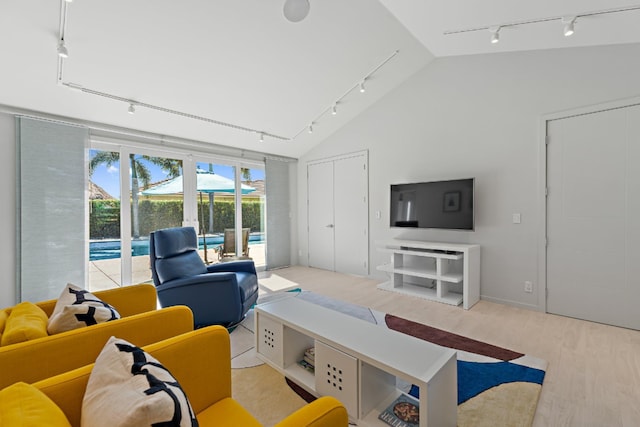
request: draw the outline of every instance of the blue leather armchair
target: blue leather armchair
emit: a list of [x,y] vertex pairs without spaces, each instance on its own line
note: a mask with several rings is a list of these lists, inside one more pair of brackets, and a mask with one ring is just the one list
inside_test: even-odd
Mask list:
[[258,298],[258,284],[254,261],[248,260],[227,262],[206,266],[197,252],[198,247],[197,236],[194,227],[178,227],[158,230],[150,233],[150,261],[153,280],[157,290],[158,298],[162,307],[177,305],[186,305],[193,311],[195,328],[214,324],[228,326],[239,323]]

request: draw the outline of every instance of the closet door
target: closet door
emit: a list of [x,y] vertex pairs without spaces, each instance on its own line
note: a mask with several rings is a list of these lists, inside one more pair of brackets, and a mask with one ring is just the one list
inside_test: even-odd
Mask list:
[[309,266],[334,271],[334,194],[333,161],[308,164],[308,237],[309,241],[308,256]]
[[640,330],[638,306],[640,299],[640,250],[637,244],[640,239],[640,145],[640,107],[635,106],[552,121],[548,123],[547,176],[548,191],[547,204],[547,312]]
[[308,190],[309,266],[343,273],[359,275],[368,275],[369,240],[368,235],[368,169],[366,152],[352,154],[323,160],[308,164]]
[[336,160],[334,166],[334,193],[335,207],[334,211],[335,221],[335,271],[343,273],[361,275],[368,275],[368,175],[365,155],[361,155],[356,157],[352,157]]

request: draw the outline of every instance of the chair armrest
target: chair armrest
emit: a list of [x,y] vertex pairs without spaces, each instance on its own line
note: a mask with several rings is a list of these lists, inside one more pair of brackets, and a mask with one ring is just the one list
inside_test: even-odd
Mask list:
[[277,427],[348,427],[348,415],[345,407],[335,398],[329,396],[325,396],[317,399],[301,408],[274,426]]
[[192,277],[175,279],[157,287],[158,297],[162,306],[166,307],[174,305],[187,305],[193,312],[196,329],[204,325],[219,324],[225,321],[235,321],[240,319],[243,306],[240,291],[235,273],[207,273]]
[[85,327],[9,346],[0,347],[0,389],[19,381],[30,383],[68,371],[93,362],[111,336],[122,338],[140,346],[149,344],[193,330],[193,314],[187,306],[177,306],[169,308],[143,313],[100,324]]
[[254,262],[251,260],[238,260],[240,261],[235,261],[220,263],[215,264],[207,266],[207,270],[211,273],[218,272],[244,272],[248,273],[257,274],[256,271]]

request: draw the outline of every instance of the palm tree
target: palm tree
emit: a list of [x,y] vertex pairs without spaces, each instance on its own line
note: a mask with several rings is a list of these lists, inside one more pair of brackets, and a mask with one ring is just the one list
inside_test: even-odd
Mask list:
[[241,168],[241,175],[244,181],[251,181],[251,170],[248,168]]
[[[139,238],[140,234],[139,230],[138,197],[141,182],[144,188],[147,188],[151,179],[151,174],[148,168],[141,160],[145,160],[158,166],[167,173],[168,178],[175,178],[181,174],[182,162],[178,160],[142,155],[137,157],[133,153],[129,155],[131,175],[132,215],[133,238]],[[99,165],[103,164],[109,167],[120,161],[120,157],[119,152],[99,151],[91,159],[89,165],[89,173],[91,177],[94,171]]]

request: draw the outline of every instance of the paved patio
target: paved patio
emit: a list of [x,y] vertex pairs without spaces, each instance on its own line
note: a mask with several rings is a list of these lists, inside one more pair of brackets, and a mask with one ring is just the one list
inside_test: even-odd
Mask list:
[[[120,258],[94,261],[90,261],[89,272],[89,284],[88,289],[92,292],[121,286],[121,265]],[[144,283],[146,282],[150,283],[152,282],[148,256],[136,256],[132,258],[132,284]],[[250,244],[250,250],[249,254],[254,261],[257,268],[265,267],[265,243],[258,244]],[[208,249],[208,259],[210,263],[214,263],[218,262],[216,253],[212,249]],[[204,251],[200,251],[200,255],[204,260]]]

